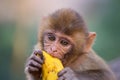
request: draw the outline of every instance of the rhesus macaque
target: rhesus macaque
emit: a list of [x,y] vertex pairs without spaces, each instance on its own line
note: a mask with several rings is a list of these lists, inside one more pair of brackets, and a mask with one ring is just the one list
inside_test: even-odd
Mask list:
[[[80,15],[78,13],[71,9],[61,9],[57,11],[45,18],[43,20],[39,29],[38,42],[33,52],[29,58],[28,59],[25,68],[25,72],[28,80],[40,80],[42,77],[41,68],[42,70],[42,65],[44,62],[44,58],[42,54],[42,50],[46,51],[48,53],[52,56],[60,59],[61,60],[64,67],[64,69],[59,72],[58,75],[58,80],[115,80],[114,74],[112,72],[107,65],[92,49],[92,45],[96,36],[96,33],[94,32],[89,32],[87,26],[86,26],[84,21]],[[40,57],[36,56],[36,54],[38,54],[42,56]]]

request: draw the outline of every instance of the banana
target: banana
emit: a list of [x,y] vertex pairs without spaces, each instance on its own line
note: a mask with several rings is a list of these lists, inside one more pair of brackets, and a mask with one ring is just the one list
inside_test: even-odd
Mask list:
[[64,68],[61,62],[58,58],[55,58],[51,56],[47,53],[44,51],[43,50],[43,55],[45,59],[44,64],[42,66],[42,80],[57,80],[58,78],[57,73],[63,69]]

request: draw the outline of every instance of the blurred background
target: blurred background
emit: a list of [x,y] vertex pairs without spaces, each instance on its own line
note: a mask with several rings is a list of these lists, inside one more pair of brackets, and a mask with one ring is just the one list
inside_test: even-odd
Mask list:
[[37,41],[37,30],[40,24],[41,19],[47,15],[48,15],[58,9],[63,8],[71,8],[75,10],[81,14],[85,20],[88,26],[90,31],[93,31],[97,33],[97,37],[95,43],[93,47],[94,49],[97,53],[99,55],[103,58],[108,62],[112,60],[120,57],[120,7],[120,0],[0,0],[0,80],[25,80],[24,67],[25,62],[27,57],[32,53],[33,48]]

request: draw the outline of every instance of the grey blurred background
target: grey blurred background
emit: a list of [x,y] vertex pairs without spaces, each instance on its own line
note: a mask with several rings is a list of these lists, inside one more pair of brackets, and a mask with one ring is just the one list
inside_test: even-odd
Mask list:
[[88,26],[90,31],[93,31],[97,33],[97,37],[95,43],[93,47],[94,49],[97,53],[99,55],[108,62],[112,60],[120,57],[120,7],[120,0],[0,0],[0,80],[25,80],[24,70],[24,66],[26,58],[32,53],[33,48],[37,41],[37,30],[40,24],[41,19],[46,16],[58,9],[63,8],[70,8],[74,9],[82,15],[86,22]]

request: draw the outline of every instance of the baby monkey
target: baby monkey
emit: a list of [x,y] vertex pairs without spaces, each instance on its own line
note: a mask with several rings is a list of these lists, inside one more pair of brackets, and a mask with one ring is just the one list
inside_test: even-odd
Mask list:
[[[64,69],[59,72],[58,75],[58,80],[116,80],[113,73],[104,61],[104,60],[99,57],[92,49],[92,45],[96,36],[96,33],[94,32],[89,32],[87,27],[82,17],[75,11],[71,9],[60,9],[46,17],[47,18],[44,18],[39,29],[38,38],[38,42],[33,52],[29,58],[27,60],[25,68],[25,72],[27,77],[27,80],[41,80],[42,76],[42,70],[41,72],[42,66],[42,65],[44,62],[44,58],[42,52],[43,50],[50,54],[52,56],[60,59],[61,60],[64,67]],[[40,57],[36,56],[37,53],[38,55],[39,53]]]

